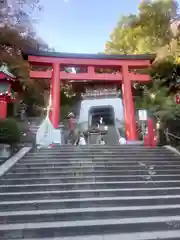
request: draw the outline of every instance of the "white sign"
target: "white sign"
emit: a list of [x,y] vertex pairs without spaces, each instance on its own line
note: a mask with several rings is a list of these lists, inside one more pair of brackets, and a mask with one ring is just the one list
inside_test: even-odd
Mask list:
[[146,121],[147,119],[147,110],[139,110],[138,112],[140,122],[141,121]]

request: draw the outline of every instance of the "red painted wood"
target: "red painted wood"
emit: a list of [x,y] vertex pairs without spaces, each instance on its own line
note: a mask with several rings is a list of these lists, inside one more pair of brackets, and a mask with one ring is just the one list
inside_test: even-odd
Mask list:
[[0,72],[0,80],[3,80],[8,77],[7,75],[2,72]]
[[60,107],[59,108],[60,104],[60,65],[56,63],[54,63],[53,66],[52,83],[51,82],[52,86],[52,123],[55,129],[59,127],[59,123]]
[[6,80],[7,78],[11,81],[12,79],[13,81],[16,79],[3,72],[0,72],[0,80],[3,80],[8,81]]
[[88,66],[88,73],[94,75],[95,74],[95,70],[94,66]]
[[0,101],[7,101],[5,102],[10,103],[15,102],[16,99],[15,98],[11,98],[10,96],[5,95],[1,95],[0,97]]
[[7,114],[7,101],[3,99],[0,99],[0,119],[4,120],[5,118],[6,120]]
[[[52,92],[53,88],[52,89],[53,84],[52,81],[53,83],[53,79],[51,79],[50,90],[50,96],[48,97],[51,97],[51,101],[52,101],[53,97],[53,90]],[[49,114],[49,118],[52,124],[52,102],[51,102],[51,106],[49,106],[50,108]],[[49,102],[49,104],[50,104],[50,103]]]
[[150,146],[149,137],[147,133],[144,137],[144,145],[146,146]]
[[151,118],[148,118],[147,124],[148,130],[148,142],[150,147],[155,147],[157,143],[156,139],[155,138],[156,134],[155,133],[153,121]]
[[148,118],[147,122],[148,134],[148,140],[149,146],[152,146],[153,140],[153,123],[152,119]]
[[[124,116],[124,120],[125,124],[127,122],[126,118],[127,120],[126,108],[124,106],[125,106],[124,97],[122,99],[123,105]],[[123,97],[125,93],[124,84],[121,85],[122,93],[122,95]]]
[[[122,81],[122,75],[121,73],[113,74],[99,74],[91,72],[89,73],[77,73],[75,74],[71,73],[61,72],[61,80],[67,80],[65,81],[74,80],[78,80],[101,81]],[[30,77],[33,79],[51,79],[52,75],[52,71],[30,71]],[[129,73],[129,78],[131,81],[135,81],[146,82],[151,81],[150,77],[149,76],[145,74],[141,74]]]
[[123,94],[123,99],[125,111],[125,117],[126,133],[127,139],[132,141],[137,140],[136,129],[136,123],[134,106],[132,92],[131,82],[129,78],[129,73],[128,66],[123,66],[122,70],[123,78],[124,89]]
[[55,63],[71,65],[78,65],[97,66],[108,66],[115,67],[119,66],[119,67],[124,65],[124,64],[129,66],[130,67],[139,67],[141,68],[150,66],[150,60],[136,59],[138,60],[132,59],[123,60],[119,59],[90,59],[72,58],[64,58],[52,57],[34,56],[28,56],[28,60],[29,62],[40,63],[48,63],[50,64]]
[[[70,80],[79,81],[107,81],[117,82],[120,84],[124,83],[123,99],[124,97],[123,103],[124,101],[125,115],[126,133],[128,140],[137,140],[136,131],[136,123],[132,92],[131,85],[131,81],[146,82],[151,80],[148,75],[142,74],[129,73],[129,68],[145,68],[151,66],[151,60],[141,59],[112,59],[82,58],[69,57],[69,56],[63,58],[61,57],[54,57],[32,56],[28,56],[28,61],[31,63],[38,64],[36,63],[53,65],[53,71],[30,71],[30,77],[34,79],[52,79],[52,108],[53,106],[52,115],[52,123],[54,127],[58,127],[59,123],[59,119],[60,87],[60,76],[62,81],[72,81]],[[60,65],[78,66],[80,65],[88,67],[88,73],[79,73],[75,74],[63,72],[60,72]],[[122,72],[117,74],[99,74],[95,73],[94,68],[96,66],[107,67],[111,66],[111,68],[116,67],[122,69]]]

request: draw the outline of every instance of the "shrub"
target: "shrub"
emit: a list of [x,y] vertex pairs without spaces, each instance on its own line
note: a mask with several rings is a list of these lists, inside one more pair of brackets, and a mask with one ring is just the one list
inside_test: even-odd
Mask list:
[[20,141],[21,133],[21,132],[16,121],[13,119],[6,119],[4,120],[0,120],[0,143],[10,144],[11,145],[16,143]]

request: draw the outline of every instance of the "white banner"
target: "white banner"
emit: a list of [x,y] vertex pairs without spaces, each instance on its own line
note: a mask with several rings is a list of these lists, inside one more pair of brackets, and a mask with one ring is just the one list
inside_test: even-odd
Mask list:
[[139,120],[142,121],[146,121],[147,119],[147,110],[138,110]]

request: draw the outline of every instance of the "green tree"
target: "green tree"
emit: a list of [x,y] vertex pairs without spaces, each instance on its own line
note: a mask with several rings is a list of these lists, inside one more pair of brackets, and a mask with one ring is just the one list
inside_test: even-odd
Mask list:
[[[149,110],[152,115],[158,117],[160,117],[161,120],[165,121],[169,119],[173,119],[179,117],[180,117],[180,105],[177,105],[175,99],[174,95],[169,93],[169,88],[165,86],[163,86],[161,79],[156,78],[153,82],[153,83],[150,89],[146,85],[143,92],[143,96],[141,96],[136,97],[136,102],[135,102],[137,110],[138,109],[145,109]],[[143,101],[142,102],[142,97],[143,97]]]
[[147,85],[143,86],[138,85],[137,90],[140,95],[135,97],[135,104],[138,109],[148,109],[153,115],[158,116],[162,119],[167,119],[171,117],[175,118],[179,115],[180,111],[179,105],[176,105],[174,95],[179,87],[180,72],[179,57],[180,44],[177,24],[173,25],[177,28],[172,30],[172,19],[178,20],[178,5],[176,0],[155,0],[157,1],[146,0],[141,3],[139,7],[139,11],[137,15],[131,15],[121,18],[116,27],[110,36],[110,40],[106,43],[105,51],[106,53],[125,54],[136,54],[157,53],[157,58],[150,69],[145,70],[146,73],[149,73],[153,81]]
[[0,36],[0,62],[1,64],[6,63],[12,72],[13,73],[17,76],[23,79],[27,79],[29,74],[28,69],[29,71],[29,67],[27,62],[23,59],[22,52],[26,49],[33,48],[37,48],[37,41],[32,38],[28,36],[24,36],[16,29],[6,26],[0,28],[1,35]]
[[[24,60],[22,52],[32,50],[38,50],[40,43],[36,35],[33,30],[32,26],[32,22],[34,22],[34,12],[38,11],[42,9],[42,7],[39,0],[15,0],[13,4],[16,4],[17,10],[13,11],[15,9],[10,9],[5,6],[8,9],[5,9],[3,5],[0,5],[0,33],[1,31],[0,40],[0,64],[6,64],[11,72],[20,79],[22,86],[23,92],[21,92],[21,97],[27,105],[31,106],[40,107],[42,108],[47,106],[48,102],[49,94],[49,80],[48,82],[42,79],[37,80],[29,79],[29,73],[30,67],[27,61]],[[61,86],[62,103],[65,105],[71,105],[74,98],[74,94],[70,85]],[[40,49],[44,51],[48,51],[49,49],[47,45],[43,43],[43,50],[40,46]],[[40,70],[44,67],[41,66],[39,70]],[[24,19],[28,21],[24,22]]]
[[141,3],[139,7],[139,13],[136,15],[131,15],[124,17],[118,22],[117,26],[112,33],[109,40],[106,45],[105,50],[106,53],[116,53],[129,54],[148,53],[157,52],[160,48],[170,44],[173,36],[171,28],[171,21],[178,16],[178,6],[177,1],[173,0],[159,0],[155,1],[147,0]]
[[5,64],[8,66],[10,72],[12,72],[20,81],[23,92],[19,89],[21,93],[20,97],[25,100],[23,101],[31,106],[33,104],[43,106],[44,104],[44,100],[43,96],[44,90],[47,86],[46,82],[42,80],[34,81],[29,79],[29,75],[30,67],[28,62],[24,58],[22,52],[31,49],[38,50],[39,43],[36,38],[28,35],[23,35],[19,30],[14,27],[4,26],[0,28],[1,35],[0,36],[0,65]]

